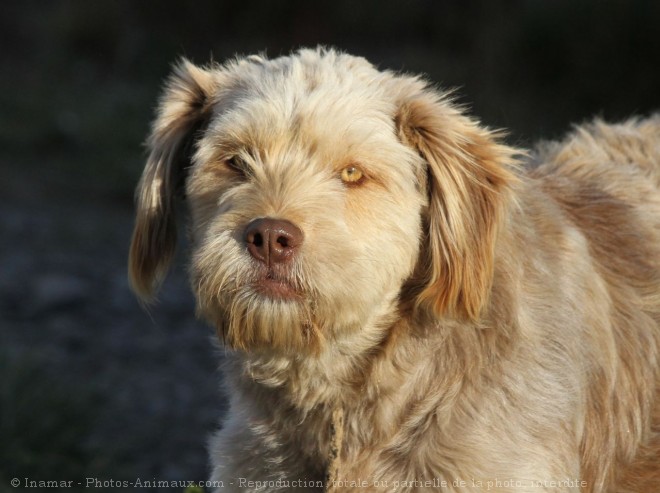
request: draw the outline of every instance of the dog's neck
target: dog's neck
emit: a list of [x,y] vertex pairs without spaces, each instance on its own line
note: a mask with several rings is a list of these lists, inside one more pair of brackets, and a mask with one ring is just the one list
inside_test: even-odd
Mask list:
[[[253,422],[268,423],[268,429],[280,430],[321,474],[334,474],[349,457],[333,455],[333,450],[341,448],[355,451],[386,440],[395,434],[410,408],[419,404],[420,396],[434,394],[436,405],[431,411],[439,423],[448,423],[456,403],[466,389],[478,382],[487,368],[500,359],[493,353],[510,351],[508,331],[496,325],[470,326],[463,322],[435,319],[429,316],[422,322],[393,302],[374,323],[358,331],[352,331],[326,345],[321,352],[295,355],[270,352],[234,352],[227,355],[226,381],[231,397],[240,409],[249,409]],[[369,434],[357,433],[356,423],[370,422]],[[336,416],[341,416],[343,434],[337,435]],[[291,431],[299,428],[306,431],[291,437]],[[505,299],[492,299],[492,304],[504,304]],[[465,348],[478,348],[475,352]]]
[[[429,320],[425,327],[413,322],[408,317],[396,318],[396,307],[389,316],[378,321],[383,325],[374,324],[359,331],[354,331],[326,346],[319,353],[301,354],[292,354],[264,351],[227,353],[226,370],[230,385],[234,382],[232,391],[253,392],[262,397],[275,398],[298,410],[303,416],[320,407],[332,408],[339,406],[349,409],[356,403],[375,402],[384,396],[394,393],[401,394],[401,372],[408,370],[413,371],[419,364],[432,364],[449,367],[449,363],[442,364],[443,353],[448,353],[453,365],[451,369],[454,373],[465,374],[470,371],[462,368],[475,368],[482,355],[470,355],[460,354],[460,346],[469,347],[464,339],[493,338],[478,328],[454,327],[456,323],[449,320],[441,322]],[[401,347],[415,349],[402,352]]]

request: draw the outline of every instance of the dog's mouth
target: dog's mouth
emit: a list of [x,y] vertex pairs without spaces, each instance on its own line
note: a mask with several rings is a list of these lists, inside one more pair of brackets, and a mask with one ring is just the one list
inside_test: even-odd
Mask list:
[[259,275],[253,283],[253,288],[260,294],[269,298],[288,301],[297,301],[303,298],[300,291],[287,277],[282,275],[271,269],[265,269]]

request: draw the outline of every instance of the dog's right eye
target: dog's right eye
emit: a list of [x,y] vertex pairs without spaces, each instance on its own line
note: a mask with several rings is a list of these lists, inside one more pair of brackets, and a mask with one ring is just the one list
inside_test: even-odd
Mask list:
[[228,168],[244,177],[245,175],[245,166],[243,161],[237,156],[233,156],[225,159],[225,164]]

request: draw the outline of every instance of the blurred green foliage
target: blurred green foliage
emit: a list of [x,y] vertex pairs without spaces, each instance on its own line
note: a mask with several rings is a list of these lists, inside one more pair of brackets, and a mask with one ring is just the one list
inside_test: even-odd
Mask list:
[[203,488],[199,486],[190,486],[192,487],[187,487],[184,491],[184,493],[204,493],[204,488]]

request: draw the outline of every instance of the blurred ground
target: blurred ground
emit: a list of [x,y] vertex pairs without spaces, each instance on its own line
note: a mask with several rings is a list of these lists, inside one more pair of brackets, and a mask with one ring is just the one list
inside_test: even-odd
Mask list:
[[166,284],[160,303],[146,312],[127,290],[125,258],[132,225],[132,192],[144,162],[143,143],[160,87],[172,61],[182,54],[199,63],[262,50],[274,57],[298,46],[327,44],[367,57],[381,67],[424,73],[445,87],[461,86],[462,99],[487,125],[509,128],[514,145],[557,136],[571,124],[598,115],[613,120],[660,109],[660,3],[649,0],[591,1],[413,1],[255,2],[195,1],[7,2],[0,15],[0,250],[0,492],[13,477],[41,479],[113,478],[204,479],[207,474],[205,439],[224,409],[216,367],[221,355],[211,346],[212,331],[194,320],[183,259]]

